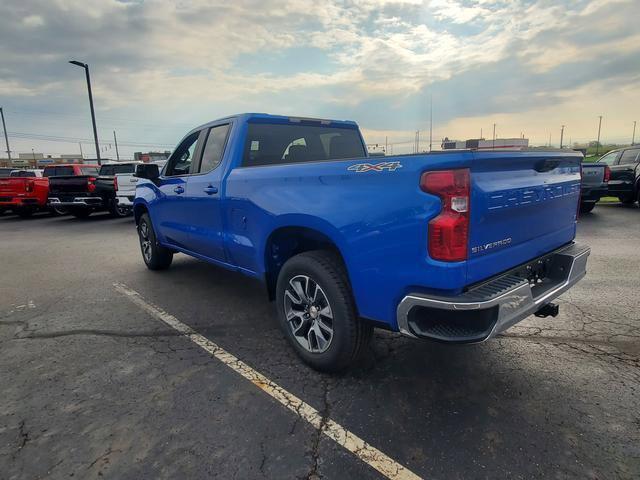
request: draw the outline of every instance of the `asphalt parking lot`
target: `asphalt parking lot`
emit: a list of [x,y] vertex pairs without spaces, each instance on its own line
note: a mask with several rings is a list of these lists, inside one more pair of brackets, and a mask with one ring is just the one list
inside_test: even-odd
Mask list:
[[[40,216],[25,220],[10,215],[0,216],[0,479],[47,478],[384,478],[378,470],[321,431],[330,419],[421,478],[638,478],[640,474],[640,208],[601,204],[579,222],[578,241],[592,246],[588,277],[560,298],[561,314],[555,319],[530,318],[501,337],[478,346],[452,347],[416,341],[379,331],[363,361],[344,376],[318,374],[300,363],[280,332],[261,284],[179,254],[168,272],[148,272],[142,261],[132,220],[96,215],[86,219]],[[123,294],[122,288],[137,292],[145,304],[154,305],[219,346],[321,413],[319,429]]]

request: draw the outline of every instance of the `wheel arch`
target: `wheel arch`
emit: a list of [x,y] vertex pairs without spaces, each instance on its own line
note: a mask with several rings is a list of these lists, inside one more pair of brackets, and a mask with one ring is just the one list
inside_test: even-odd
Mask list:
[[309,226],[297,225],[285,225],[274,229],[266,239],[264,249],[264,267],[267,292],[270,300],[275,300],[275,288],[279,272],[286,261],[295,255],[312,250],[328,250],[333,252],[340,258],[349,278],[348,270],[343,253],[336,239],[325,232]]

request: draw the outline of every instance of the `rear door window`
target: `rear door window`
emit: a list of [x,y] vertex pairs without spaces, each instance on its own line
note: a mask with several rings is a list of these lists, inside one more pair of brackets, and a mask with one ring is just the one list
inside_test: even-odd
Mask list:
[[621,156],[619,162],[620,165],[634,164],[638,163],[638,156],[640,149],[630,149],[624,151]]
[[217,167],[221,163],[223,155],[228,132],[229,130],[229,124],[214,127],[210,129],[207,137],[202,156],[199,172],[204,173],[211,171]]

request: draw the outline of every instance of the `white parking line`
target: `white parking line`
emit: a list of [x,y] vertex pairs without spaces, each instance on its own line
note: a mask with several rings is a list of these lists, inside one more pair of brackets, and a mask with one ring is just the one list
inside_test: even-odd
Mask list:
[[419,479],[420,477],[366,442],[339,424],[330,419],[322,420],[322,415],[314,408],[246,364],[213,342],[198,333],[172,315],[146,301],[140,294],[121,283],[115,283],[114,288],[133,303],[179,332],[214,357],[251,382],[293,412],[352,453],[361,460],[375,469],[390,479]]

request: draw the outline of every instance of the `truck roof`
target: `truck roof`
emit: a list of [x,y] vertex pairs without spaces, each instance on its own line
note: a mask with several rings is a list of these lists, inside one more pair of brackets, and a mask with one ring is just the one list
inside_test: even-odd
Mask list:
[[344,128],[359,128],[356,122],[348,120],[323,119],[298,116],[288,116],[253,112],[255,113],[242,113],[223,117],[201,125],[191,130],[187,136],[194,132],[217,124],[227,120],[237,120],[243,122],[248,122],[252,121],[270,123],[302,123],[300,122],[318,123],[329,126],[341,126]]

